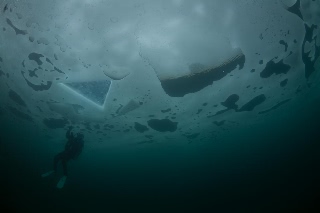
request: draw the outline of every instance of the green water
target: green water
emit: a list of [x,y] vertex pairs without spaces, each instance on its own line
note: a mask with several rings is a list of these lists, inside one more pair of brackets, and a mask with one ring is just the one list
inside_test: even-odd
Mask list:
[[63,142],[58,145],[48,144],[42,133],[35,128],[22,124],[14,119],[1,122],[1,191],[3,203],[2,208],[9,208],[3,212],[316,212],[315,208],[316,202],[315,197],[317,181],[319,177],[319,149],[320,103],[319,99],[300,106],[299,113],[281,117],[266,117],[265,122],[248,127],[240,127],[227,133],[222,137],[217,138],[197,144],[191,143],[184,146],[148,144],[139,148],[122,147],[85,150],[79,159],[69,163],[69,176],[65,186],[61,191],[55,187],[62,168],[60,168],[58,177],[40,178],[41,173],[51,168],[53,156],[63,148]]

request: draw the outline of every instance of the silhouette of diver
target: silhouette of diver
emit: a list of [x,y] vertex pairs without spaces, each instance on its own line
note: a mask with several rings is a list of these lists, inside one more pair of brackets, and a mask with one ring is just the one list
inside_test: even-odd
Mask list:
[[57,173],[57,168],[58,164],[61,160],[63,168],[63,176],[60,180],[57,185],[58,188],[63,188],[65,182],[68,174],[67,167],[67,162],[72,159],[76,159],[81,153],[83,148],[84,140],[83,142],[84,136],[82,133],[78,133],[75,137],[71,131],[73,127],[69,127],[66,133],[66,137],[68,140],[63,151],[55,156],[54,159],[53,171],[50,171],[42,175],[42,177],[46,177],[50,175],[50,174]]

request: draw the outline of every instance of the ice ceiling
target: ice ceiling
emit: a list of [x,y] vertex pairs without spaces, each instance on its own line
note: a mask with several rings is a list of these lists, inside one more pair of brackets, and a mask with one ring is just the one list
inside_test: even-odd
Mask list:
[[315,0],[168,0],[161,1],[141,0],[70,0],[66,1],[20,0],[1,0],[0,23],[0,92],[1,98],[0,117],[11,117],[27,125],[32,125],[46,132],[49,136],[54,137],[57,131],[64,131],[67,126],[72,125],[97,141],[125,141],[138,144],[184,139],[190,142],[204,140],[223,131],[245,123],[262,122],[265,116],[276,115],[288,108],[299,97],[304,97],[319,79],[320,29],[320,2]]

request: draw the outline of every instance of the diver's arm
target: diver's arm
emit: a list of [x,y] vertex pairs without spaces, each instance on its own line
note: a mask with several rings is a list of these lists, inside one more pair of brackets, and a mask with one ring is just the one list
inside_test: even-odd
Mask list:
[[66,138],[70,139],[74,138],[74,136],[72,132],[71,133],[72,127],[70,126],[67,131],[66,134]]
[[70,141],[67,141],[66,145],[65,146],[65,151],[69,150],[70,148],[70,144],[71,146]]

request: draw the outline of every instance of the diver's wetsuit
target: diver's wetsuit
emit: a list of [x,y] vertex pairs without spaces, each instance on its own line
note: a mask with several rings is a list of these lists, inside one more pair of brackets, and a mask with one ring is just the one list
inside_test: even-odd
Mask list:
[[54,157],[54,171],[57,172],[57,166],[59,161],[61,161],[62,162],[63,170],[64,175],[67,176],[67,162],[75,157],[76,154],[77,156],[77,148],[75,148],[79,145],[76,143],[80,143],[78,138],[73,135],[73,133],[71,133],[71,128],[69,128],[66,134],[66,136],[68,140],[65,146],[65,150]]

